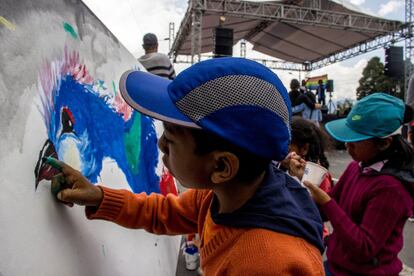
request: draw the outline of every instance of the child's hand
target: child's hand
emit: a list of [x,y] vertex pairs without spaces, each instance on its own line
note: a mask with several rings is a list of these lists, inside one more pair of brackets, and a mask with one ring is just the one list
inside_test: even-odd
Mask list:
[[62,168],[62,172],[65,178],[65,180],[70,188],[60,191],[57,195],[58,199],[68,205],[73,205],[73,203],[80,205],[89,206],[99,206],[102,201],[103,197],[103,193],[101,189],[91,183],[78,171],[63,162],[59,162]]
[[296,154],[295,152],[290,152],[285,158],[284,160],[280,161],[280,168],[282,168],[284,170],[288,170],[289,168],[290,161],[292,156]]
[[322,206],[331,200],[331,197],[324,191],[315,185],[311,183],[308,181],[304,181],[303,183],[306,188],[308,189],[311,194],[312,197],[317,204]]
[[291,176],[295,176],[300,180],[301,180],[303,176],[306,163],[306,161],[298,155],[295,153],[294,153],[290,156],[289,167],[289,173]]

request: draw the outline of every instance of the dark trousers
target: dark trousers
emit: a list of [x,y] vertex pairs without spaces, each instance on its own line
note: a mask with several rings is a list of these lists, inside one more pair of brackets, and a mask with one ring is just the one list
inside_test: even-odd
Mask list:
[[318,103],[323,105],[324,107],[326,105],[325,98],[318,98]]
[[330,271],[328,261],[325,261],[324,264],[325,276],[334,276]]

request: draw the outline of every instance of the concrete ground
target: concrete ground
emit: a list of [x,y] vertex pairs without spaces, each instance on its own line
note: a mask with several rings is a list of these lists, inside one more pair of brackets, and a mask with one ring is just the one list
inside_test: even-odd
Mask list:
[[[404,264],[404,270],[400,274],[400,276],[414,276],[414,256],[414,223],[407,222],[404,230],[404,247],[399,256]],[[330,163],[330,172],[334,178],[338,178],[351,160],[350,156],[348,155],[346,151],[334,150],[327,153],[327,156]],[[176,276],[194,276],[199,274],[195,271],[189,271],[185,269],[185,261],[181,253],[177,267]]]

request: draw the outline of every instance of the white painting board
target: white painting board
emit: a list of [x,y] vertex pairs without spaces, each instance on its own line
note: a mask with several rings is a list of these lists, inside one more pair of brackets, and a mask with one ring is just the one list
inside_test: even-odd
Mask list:
[[[0,0],[0,226],[0,276],[36,275],[87,276],[100,275],[175,275],[180,237],[155,236],[142,230],[129,230],[105,221],[87,221],[83,207],[69,208],[57,202],[50,192],[50,181],[41,180],[35,190],[35,168],[39,161],[39,155],[47,140],[54,146],[57,156],[83,172],[96,182],[115,188],[124,188],[137,191],[153,191],[155,183],[148,186],[132,186],[135,179],[155,178],[152,172],[142,173],[146,160],[138,160],[145,148],[154,148],[140,143],[137,127],[142,127],[143,121],[120,100],[118,82],[120,75],[128,69],[142,69],[135,59],[117,40],[81,1],[71,0],[20,0]],[[134,149],[126,154],[125,145],[107,143],[119,139],[110,135],[117,132],[113,122],[121,122],[119,128],[129,129],[120,139]]]

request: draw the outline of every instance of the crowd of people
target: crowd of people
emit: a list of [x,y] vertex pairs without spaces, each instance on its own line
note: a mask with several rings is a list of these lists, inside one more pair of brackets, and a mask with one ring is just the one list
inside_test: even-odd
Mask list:
[[[122,87],[126,102],[142,113],[164,122],[164,132],[159,141],[159,148],[163,154],[163,163],[179,182],[188,189],[179,195],[139,194],[92,184],[76,170],[61,161],[63,175],[71,187],[60,192],[57,197],[64,203],[84,205],[88,219],[107,220],[129,228],[142,228],[152,233],[172,235],[198,233],[200,237],[201,271],[206,275],[397,275],[403,268],[398,255],[403,246],[403,226],[413,214],[414,180],[414,151],[409,142],[413,138],[410,133],[407,141],[401,134],[402,126],[414,120],[413,109],[393,96],[379,92],[366,97],[356,103],[346,118],[329,122],[323,128],[320,124],[322,117],[320,110],[325,103],[325,92],[318,88],[317,96],[306,89],[306,84],[295,79],[291,81],[289,94],[276,74],[261,64],[243,58],[218,58],[197,63],[176,76],[165,61],[167,71],[158,78],[143,72],[130,72]],[[325,154],[329,139],[327,135],[346,143],[347,151],[353,159],[335,185],[328,172],[321,183],[301,182],[308,161],[330,168]],[[156,37],[146,35],[143,46],[155,45]],[[147,55],[139,59],[149,71],[156,70],[142,62],[149,59]],[[144,89],[138,84],[142,81],[153,83]],[[330,234],[323,221],[329,221],[333,229]],[[326,250],[327,260],[323,262],[322,255]]]
[[324,91],[321,81],[319,84],[316,95],[313,92],[306,88],[306,80],[302,80],[302,86],[297,79],[292,79],[290,83],[290,88],[289,97],[291,102],[293,115],[300,115],[304,118],[309,120],[319,126],[319,124],[322,120],[322,114],[321,109],[325,104],[325,96],[323,95],[323,100],[318,96],[319,103],[316,102],[316,96],[322,93],[325,95],[325,92],[320,91]]

